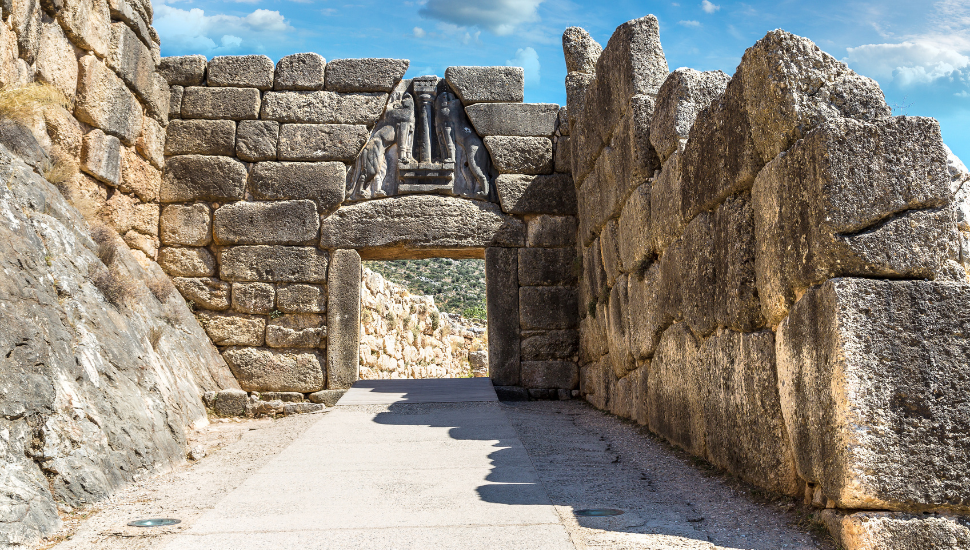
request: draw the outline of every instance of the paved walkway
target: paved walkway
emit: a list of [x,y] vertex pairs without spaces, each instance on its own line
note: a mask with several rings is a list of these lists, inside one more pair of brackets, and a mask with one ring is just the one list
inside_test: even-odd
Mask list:
[[338,404],[292,444],[165,547],[169,550],[276,549],[283,548],[376,550],[571,549],[575,548],[541,484],[532,462],[496,398],[489,379],[359,381]]

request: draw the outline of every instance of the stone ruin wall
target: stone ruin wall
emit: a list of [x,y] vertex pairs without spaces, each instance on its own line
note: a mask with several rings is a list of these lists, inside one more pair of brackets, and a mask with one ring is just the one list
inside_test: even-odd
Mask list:
[[[553,104],[523,104],[523,69],[504,67],[450,67],[443,79],[434,76],[402,81],[409,62],[391,59],[327,60],[311,53],[286,56],[275,65],[265,56],[177,57],[162,60],[162,70],[172,87],[166,146],[166,169],[161,188],[159,263],[197,309],[198,318],[222,352],[244,390],[255,392],[297,392],[319,397],[345,389],[359,378],[361,260],[437,257],[486,258],[491,372],[501,391],[545,397],[567,397],[578,387],[575,249],[575,196],[566,161],[561,108]],[[427,157],[405,162],[399,123],[410,115],[443,117],[439,103],[414,105],[423,93],[447,100],[469,130],[456,149],[454,186],[445,185],[431,168],[447,170],[442,135],[416,133],[410,137],[416,144],[427,138]],[[471,158],[487,172],[488,192],[475,197],[472,171],[462,168]],[[416,185],[397,176],[409,171],[430,175]],[[371,183],[360,186],[362,172],[372,177]]]
[[952,514],[967,514],[970,500],[970,445],[963,435],[970,417],[966,401],[970,355],[970,292],[957,222],[963,206],[953,196],[967,176],[948,173],[948,157],[936,120],[892,115],[876,82],[856,74],[805,39],[774,30],[746,52],[734,76],[684,69],[668,72],[654,16],[650,16],[619,26],[604,50],[578,27],[564,33],[572,171],[578,194],[578,251],[582,256],[580,344],[581,393],[594,406],[638,422],[674,444],[755,485],[829,509],[823,517],[846,548],[966,548],[970,542],[968,523]]

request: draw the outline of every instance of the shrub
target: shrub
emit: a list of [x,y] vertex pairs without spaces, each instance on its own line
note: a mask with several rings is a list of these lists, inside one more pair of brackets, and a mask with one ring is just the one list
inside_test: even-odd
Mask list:
[[108,302],[118,307],[128,305],[130,301],[136,294],[136,289],[130,278],[121,273],[115,268],[102,268],[94,270],[90,277],[94,285]]
[[78,169],[74,160],[66,157],[58,156],[53,159],[45,159],[38,168],[40,173],[46,180],[55,185],[61,184],[69,180],[76,174]]
[[150,279],[147,284],[148,288],[158,301],[162,303],[166,302],[168,299],[176,289],[170,280],[164,277]]
[[103,224],[96,223],[91,225],[91,236],[97,245],[96,255],[102,262],[106,266],[112,266],[117,258],[118,249],[117,234],[114,230]]

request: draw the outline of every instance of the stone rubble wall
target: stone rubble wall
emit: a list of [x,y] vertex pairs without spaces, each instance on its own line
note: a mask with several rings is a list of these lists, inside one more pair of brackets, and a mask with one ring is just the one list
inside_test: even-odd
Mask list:
[[[856,74],[806,39],[776,30],[747,50],[734,76],[688,69],[669,71],[660,43],[657,19],[651,15],[619,26],[604,50],[580,28],[569,28],[563,36],[572,170],[578,197],[577,248],[583,259],[579,290],[581,394],[595,406],[644,425],[676,445],[757,486],[833,509],[832,530],[851,548],[922,548],[938,534],[970,536],[965,523],[947,519],[922,521],[912,514],[931,510],[953,514],[970,513],[970,444],[963,435],[970,421],[966,400],[970,359],[970,291],[958,227],[964,200],[954,196],[967,176],[947,172],[948,155],[935,119],[893,116],[876,82]],[[850,515],[858,508],[886,513]],[[933,548],[965,548],[952,537],[953,544]]]

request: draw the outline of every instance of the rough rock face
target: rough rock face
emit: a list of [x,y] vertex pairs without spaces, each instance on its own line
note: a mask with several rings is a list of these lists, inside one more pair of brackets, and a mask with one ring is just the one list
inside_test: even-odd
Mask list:
[[562,39],[564,53],[568,72],[594,73],[597,60],[602,53],[602,46],[593,39],[586,30],[579,27],[570,27],[564,31]]
[[81,216],[54,187],[0,147],[0,210],[5,221],[0,226],[0,255],[5,275],[0,282],[0,345],[4,359],[0,363],[0,461],[0,547],[26,548],[39,536],[50,534],[60,525],[54,500],[74,506],[103,499],[125,484],[184,459],[186,429],[207,422],[200,392],[238,387],[226,365],[157,266],[146,271],[129,253],[123,242],[108,230],[99,228],[99,244],[93,241]]

